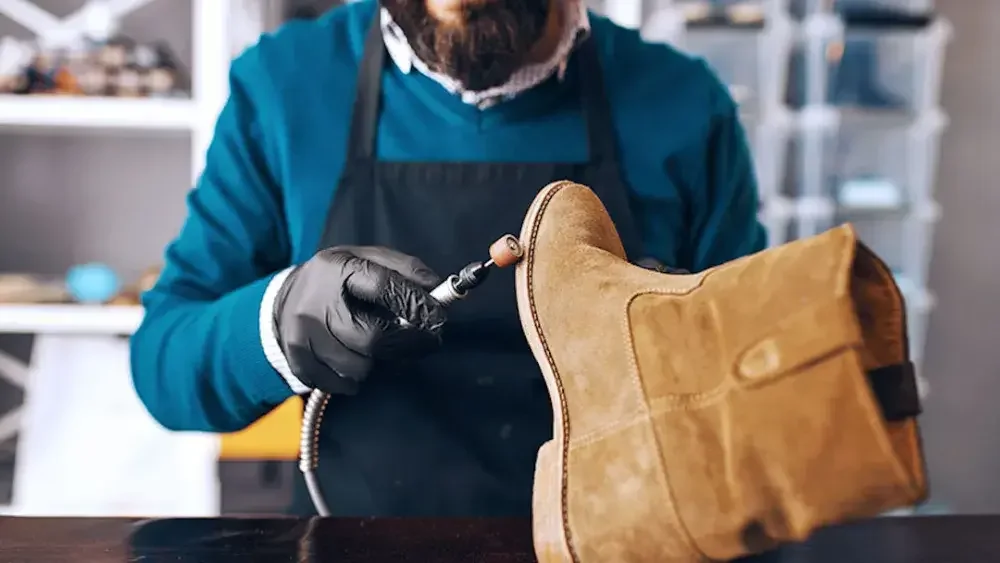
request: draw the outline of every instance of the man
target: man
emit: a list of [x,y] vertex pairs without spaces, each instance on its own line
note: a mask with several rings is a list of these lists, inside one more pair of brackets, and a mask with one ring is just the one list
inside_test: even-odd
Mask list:
[[[333,394],[321,435],[320,476],[333,515],[398,516],[475,516],[528,515],[536,450],[553,432],[549,396],[519,326],[511,272],[502,272],[446,312],[427,293],[441,277],[482,256],[492,240],[518,229],[536,191],[554,180],[571,179],[595,188],[615,221],[631,258],[651,257],[668,266],[697,271],[764,248],[751,160],[735,106],[724,87],[702,61],[642,41],[637,34],[587,12],[579,0],[383,0],[381,8],[371,0],[334,9],[315,21],[292,22],[246,51],[231,66],[231,97],[221,113],[203,176],[189,197],[189,218],[168,250],[160,281],[144,298],[146,319],[131,341],[135,388],[154,418],[170,429],[227,432],[242,429],[288,398],[317,387]],[[313,511],[301,490],[293,513]]]

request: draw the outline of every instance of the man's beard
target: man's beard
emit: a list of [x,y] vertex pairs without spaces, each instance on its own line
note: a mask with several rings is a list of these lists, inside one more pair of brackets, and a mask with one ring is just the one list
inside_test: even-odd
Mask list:
[[442,22],[429,13],[424,0],[382,0],[382,4],[405,35],[414,53],[432,70],[455,79],[467,90],[482,91],[502,85],[528,61],[534,48],[545,32],[550,0],[491,0],[464,6],[459,21],[454,23]]

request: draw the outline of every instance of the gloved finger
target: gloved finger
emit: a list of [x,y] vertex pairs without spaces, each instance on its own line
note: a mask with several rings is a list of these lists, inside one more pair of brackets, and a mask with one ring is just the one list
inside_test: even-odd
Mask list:
[[645,269],[670,274],[691,274],[688,270],[670,267],[666,265],[654,258],[648,257],[638,260],[635,264]]
[[[314,358],[319,365],[319,371],[328,371],[327,377],[319,378],[309,373],[309,379],[316,381],[323,379],[341,378],[351,381],[362,381],[370,369],[372,361],[367,350],[370,346],[371,334],[364,334],[356,336],[354,331],[334,331],[331,326],[331,319],[322,319],[314,317],[304,317],[289,329],[285,340],[301,351],[303,358]],[[344,342],[344,334],[351,335],[353,342]],[[361,327],[362,331],[371,332],[367,327]],[[299,374],[293,366],[293,373]],[[306,370],[311,366],[303,366]]]
[[375,262],[355,257],[356,263],[349,265],[354,271],[344,279],[345,290],[354,297],[385,309],[392,317],[406,319],[415,329],[435,332],[439,330],[446,320],[444,307],[423,288],[396,271]]
[[370,371],[374,360],[365,353],[355,350],[334,338],[318,339],[310,342],[310,349],[315,358],[334,374],[338,378],[355,382],[362,382]]
[[359,382],[342,376],[318,359],[311,350],[302,346],[294,345],[287,348],[286,355],[293,373],[301,380],[309,386],[331,394],[350,395],[356,394],[359,388]]
[[373,348],[377,342],[381,340],[389,329],[397,324],[396,317],[381,306],[358,298],[351,294],[344,296],[342,301],[327,309],[326,314],[326,324],[332,338],[349,350],[354,352],[363,357],[373,358]]
[[424,331],[398,325],[387,330],[383,336],[375,342],[371,354],[374,360],[398,360],[422,356],[438,348],[441,344],[441,336],[440,331]]
[[436,273],[420,259],[385,247],[358,247],[350,249],[355,256],[381,265],[399,273],[404,277],[425,288],[430,289],[442,282],[443,278]]

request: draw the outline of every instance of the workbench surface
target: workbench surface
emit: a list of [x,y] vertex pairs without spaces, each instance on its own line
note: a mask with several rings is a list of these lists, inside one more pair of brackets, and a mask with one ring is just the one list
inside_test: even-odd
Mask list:
[[[352,563],[510,563],[533,562],[529,521],[521,520],[267,519],[165,519],[161,520],[0,518],[0,563],[229,563],[311,562]],[[1000,517],[951,516],[941,517],[885,518],[821,532],[804,545],[790,547],[762,560],[772,563],[1000,563]]]

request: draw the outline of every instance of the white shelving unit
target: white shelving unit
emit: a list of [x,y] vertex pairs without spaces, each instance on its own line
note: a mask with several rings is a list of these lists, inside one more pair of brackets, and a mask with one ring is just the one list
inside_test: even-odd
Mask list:
[[[711,4],[702,1],[682,0],[646,0],[639,9],[632,6],[632,11],[645,14],[641,29],[646,40],[667,42],[685,51],[704,58],[730,87],[734,98],[741,106],[743,121],[751,142],[762,203],[761,218],[768,230],[771,244],[776,245],[786,242],[789,222],[795,217],[797,205],[781,193],[789,137],[795,123],[794,114],[784,103],[787,65],[774,63],[787,60],[795,38],[795,25],[788,14],[786,0],[768,0],[757,3],[752,12],[732,2],[722,2],[717,6],[744,9],[729,14],[739,25],[728,25],[707,20],[702,14]],[[704,20],[701,24],[691,25],[694,20]]]
[[26,333],[50,335],[108,335],[113,336],[130,335],[139,327],[143,314],[142,308],[137,306],[40,305],[0,305],[0,333]]
[[[934,198],[939,140],[949,121],[939,104],[943,63],[952,31],[948,21],[932,15],[933,2],[922,0],[880,0],[871,6],[896,11],[900,22],[896,25],[872,25],[831,10],[831,5],[812,1],[800,26],[799,42],[804,52],[804,105],[799,112],[797,177],[792,192],[811,208],[824,211],[798,217],[796,236],[810,236],[844,221],[853,222],[862,240],[876,251],[892,268],[907,299],[911,351],[925,395],[930,386],[921,368],[928,321],[936,300],[927,284],[935,225],[940,218],[940,209]],[[856,1],[846,6],[856,8],[864,4]]]
[[[73,261],[102,260],[136,271],[158,259],[165,240],[148,241],[129,255],[114,241],[149,238],[147,224],[166,221],[161,234],[174,233],[180,225],[184,197],[201,170],[217,116],[228,94],[228,70],[231,59],[265,29],[274,6],[265,0],[184,0],[107,0],[124,16],[124,31],[131,34],[130,23],[140,32],[171,33],[190,39],[191,99],[127,99],[0,95],[0,138],[6,144],[0,155],[19,160],[7,164],[0,180],[0,198],[15,205],[0,207],[0,225],[5,223],[4,211],[31,210],[39,192],[56,194],[44,205],[68,214],[63,222],[55,218],[48,227],[68,230],[50,238],[28,237],[0,247],[0,272],[5,268],[4,256],[19,256],[21,244],[32,255],[54,254],[48,266],[69,267]],[[127,338],[138,326],[143,315],[140,306],[0,305],[0,334],[34,334],[30,366],[0,352],[0,376],[26,389],[23,406],[0,419],[0,439],[18,433],[13,502],[6,513],[33,515],[215,516],[219,511],[218,436],[170,433],[157,425],[141,405],[131,385]],[[2,17],[54,34],[80,11],[61,20],[47,12],[81,7],[85,0],[0,0],[0,37],[13,27]],[[79,165],[81,170],[64,172],[67,187],[36,183],[33,175]],[[71,161],[52,168],[45,163],[46,150]],[[77,252],[77,228],[86,228],[90,242]],[[184,30],[165,30],[188,10],[191,18],[180,23]],[[94,206],[73,207],[72,199],[95,200]],[[141,213],[151,213],[123,227],[116,226]],[[105,172],[124,163],[131,173]],[[173,217],[164,221],[155,214],[173,210]],[[110,216],[93,217],[94,207]],[[142,211],[127,208],[129,202],[143,207]],[[1,195],[12,188],[16,197]],[[18,182],[31,184],[28,193]]]
[[197,103],[189,100],[157,99],[136,99],[82,98],[6,95],[0,95],[0,129],[17,129],[21,131],[64,131],[76,129],[95,131],[107,131],[126,130],[146,133],[169,132],[193,134],[200,125]]

